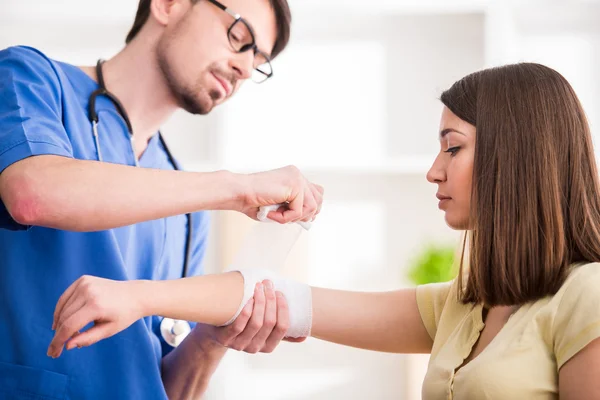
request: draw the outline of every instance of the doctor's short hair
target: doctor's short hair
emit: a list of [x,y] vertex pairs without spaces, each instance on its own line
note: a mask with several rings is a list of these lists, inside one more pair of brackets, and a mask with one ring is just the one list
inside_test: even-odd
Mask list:
[[[277,38],[271,53],[273,59],[284,50],[290,39],[291,13],[287,0],[269,0],[272,8],[275,14],[278,33]],[[148,19],[150,11],[151,0],[140,0],[134,23],[127,36],[125,41],[127,45],[139,32]],[[193,6],[201,0],[190,0]]]

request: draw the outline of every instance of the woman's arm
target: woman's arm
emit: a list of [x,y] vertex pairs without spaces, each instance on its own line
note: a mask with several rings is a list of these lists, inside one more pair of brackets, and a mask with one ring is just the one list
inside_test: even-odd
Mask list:
[[559,371],[559,396],[561,400],[596,400],[600,399],[600,386],[598,379],[600,372],[600,338],[594,340],[585,347],[563,365]]
[[212,376],[228,348],[252,354],[258,352],[271,353],[285,336],[284,328],[289,322],[289,316],[287,310],[287,304],[284,298],[278,297],[272,289],[267,289],[264,294],[258,293],[251,302],[245,305],[244,309],[234,323],[225,327],[216,327],[204,324],[197,324],[187,337],[175,348],[162,358],[161,373],[162,379],[169,399],[200,399],[207,389]]
[[417,305],[415,289],[406,289],[388,292],[377,292],[371,293],[342,291],[329,289],[313,288],[313,322],[311,336],[328,341],[348,346],[384,352],[405,353],[430,353],[433,343],[423,324]]
[[[240,273],[231,273],[211,275],[166,281],[135,281],[121,282],[87,276],[81,278],[68,288],[57,303],[54,322],[55,336],[48,350],[50,356],[59,356],[65,343],[68,349],[78,346],[86,346],[113,335],[124,329],[143,316],[156,315],[214,325],[222,325],[234,316],[243,298],[244,282]],[[372,350],[392,352],[430,352],[432,343],[418,312],[415,289],[410,289],[384,293],[362,293],[313,288],[313,311],[312,336],[340,344]],[[94,327],[70,340],[70,338],[91,321],[96,322]],[[254,291],[263,290],[259,283]]]
[[[60,297],[55,308],[53,323],[54,337],[48,349],[48,356],[59,357],[66,342],[68,350],[77,347],[87,346],[109,337],[125,329],[137,320],[146,316],[156,315],[218,326],[226,322],[228,317],[232,317],[240,304],[243,293],[243,278],[238,272],[209,275],[165,281],[134,280],[128,281],[118,281],[90,276],[83,276],[74,282]],[[83,333],[78,332],[92,320],[95,325]]]

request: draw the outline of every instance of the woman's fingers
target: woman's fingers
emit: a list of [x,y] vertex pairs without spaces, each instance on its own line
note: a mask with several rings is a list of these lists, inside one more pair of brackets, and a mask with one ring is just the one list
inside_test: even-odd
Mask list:
[[86,304],[86,300],[84,297],[73,294],[61,312],[57,317],[55,324],[56,328],[57,327],[61,326],[65,321]]
[[66,350],[70,350],[76,347],[80,348],[89,346],[96,343],[101,340],[109,337],[113,335],[115,330],[114,323],[101,323],[95,325],[86,331],[82,333],[75,335],[75,337],[69,340],[66,346]]
[[81,308],[70,317],[64,321],[61,325],[57,325],[57,329],[48,349],[48,355],[54,358],[59,357],[66,341],[72,337],[77,331],[79,331],[89,323],[97,319],[95,312],[92,307],[85,305]]
[[68,302],[71,297],[76,291],[82,280],[82,277],[70,285],[60,297],[55,308],[53,320],[52,330],[56,329],[58,317],[59,317],[64,307]]

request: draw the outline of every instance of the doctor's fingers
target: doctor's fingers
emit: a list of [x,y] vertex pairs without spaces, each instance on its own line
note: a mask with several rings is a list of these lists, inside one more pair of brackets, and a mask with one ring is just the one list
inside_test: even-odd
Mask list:
[[65,342],[89,323],[97,319],[99,314],[94,308],[86,304],[85,306],[81,308],[74,314],[62,323],[63,324],[57,326],[57,329],[48,349],[48,355],[55,357],[60,356]]
[[306,188],[304,194],[303,212],[300,220],[307,222],[312,221],[318,207],[318,203],[312,188],[311,186],[312,184],[306,179]]
[[283,212],[281,218],[274,218],[277,222],[284,223],[294,222],[300,220],[302,216],[304,208],[304,199],[305,201],[304,187],[302,187],[296,195],[288,204],[288,209]]
[[61,314],[62,310],[83,280],[83,277],[78,279],[67,288],[60,297],[56,305],[53,319],[53,323],[52,330],[56,329],[57,323],[57,317]]
[[239,315],[231,325],[223,327],[216,328],[216,338],[217,342],[226,347],[230,347],[233,345],[236,338],[245,328],[252,314],[254,304],[254,300],[252,297],[246,304]]
[[289,310],[287,302],[284,295],[280,292],[276,292],[276,311],[277,315],[276,318],[277,322],[271,333],[267,339],[264,346],[261,351],[264,353],[271,353],[279,344],[284,337],[289,327]]
[[313,215],[312,220],[313,221],[315,220],[316,216],[320,213],[322,206],[324,194],[324,190],[322,186],[315,184],[311,184],[311,189],[317,204],[317,207]]
[[256,285],[254,293],[254,305],[252,315],[245,328],[235,339],[232,345],[228,346],[229,347],[239,351],[245,350],[252,340],[262,327],[265,310],[265,298],[263,285],[260,283]]
[[277,322],[277,301],[273,283],[267,280],[263,280],[265,300],[265,308],[263,322],[262,326],[253,338],[248,346],[244,350],[245,352],[253,354],[263,350],[265,347],[267,339],[270,337]]

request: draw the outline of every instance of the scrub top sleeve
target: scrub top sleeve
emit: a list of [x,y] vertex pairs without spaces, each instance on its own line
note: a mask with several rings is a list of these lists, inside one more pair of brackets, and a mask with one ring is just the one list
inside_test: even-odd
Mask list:
[[[73,158],[73,150],[68,136],[62,123],[62,111],[60,82],[50,60],[34,49],[23,47],[13,47],[0,51],[0,173],[10,165],[31,156],[42,155],[55,155]],[[8,213],[5,206],[0,204],[0,228],[15,230],[27,229],[27,227],[16,223]]]

